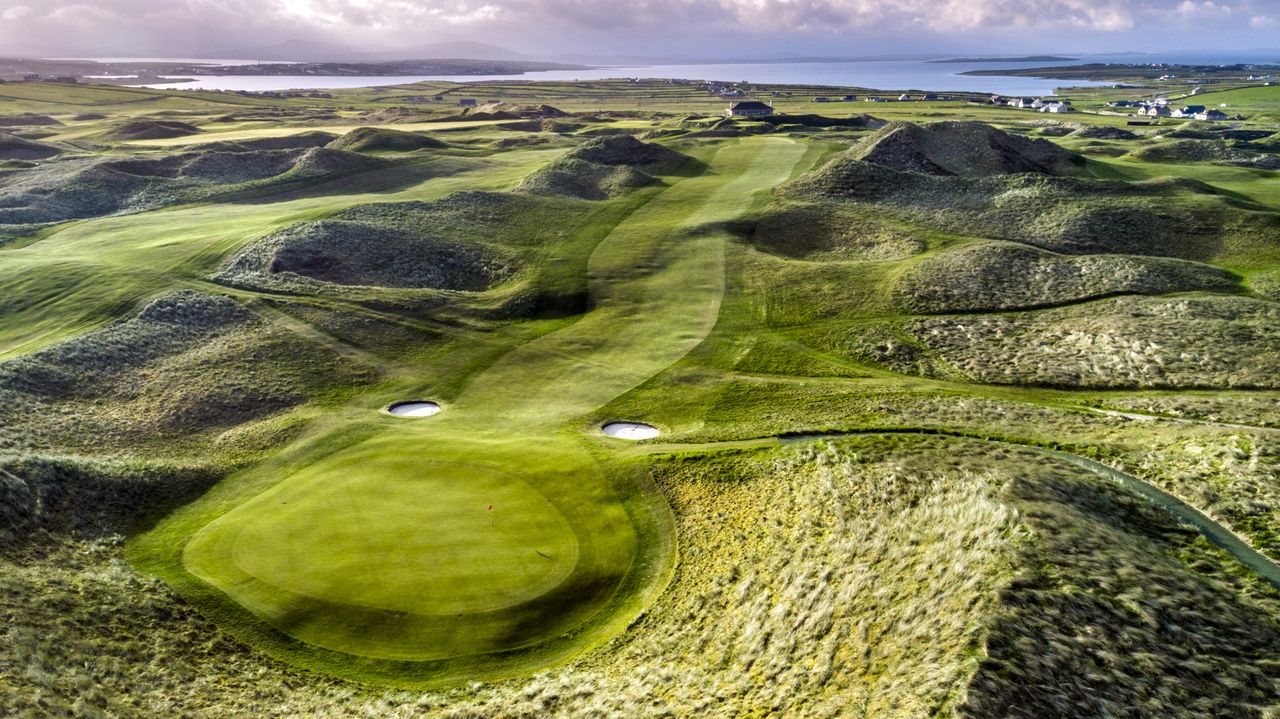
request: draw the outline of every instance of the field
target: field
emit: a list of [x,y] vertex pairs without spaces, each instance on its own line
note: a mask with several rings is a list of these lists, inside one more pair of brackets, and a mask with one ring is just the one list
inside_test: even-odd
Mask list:
[[[0,288],[0,713],[9,716],[478,716],[1273,717],[1280,711],[1280,334],[1280,194],[1265,88],[1221,93],[1257,115],[1251,140],[1180,122],[1118,134],[1119,117],[1077,112],[1064,121],[969,102],[812,103],[832,88],[762,88],[785,114],[766,121],[717,118],[722,102],[691,85],[624,82],[423,84],[296,99],[21,83],[0,86],[0,109],[26,158],[1,172]],[[660,434],[638,442],[603,435],[609,421],[645,422]],[[438,402],[439,415],[403,418],[386,410],[407,399]],[[501,99],[502,104],[461,115],[458,96]]]

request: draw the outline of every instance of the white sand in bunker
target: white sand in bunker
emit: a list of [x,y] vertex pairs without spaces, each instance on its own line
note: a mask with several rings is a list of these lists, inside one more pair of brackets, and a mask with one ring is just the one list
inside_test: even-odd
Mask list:
[[603,425],[602,430],[605,435],[616,438],[631,440],[640,440],[653,438],[659,436],[660,432],[657,428],[647,424],[630,422],[614,422]]
[[396,403],[391,405],[387,408],[387,412],[393,415],[401,417],[414,418],[428,417],[436,414],[441,411],[441,407],[438,403],[430,401],[406,401]]

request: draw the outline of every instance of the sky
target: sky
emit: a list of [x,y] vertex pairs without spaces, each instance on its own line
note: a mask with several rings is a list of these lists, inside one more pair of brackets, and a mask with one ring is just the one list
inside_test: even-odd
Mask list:
[[84,56],[116,54],[219,58],[232,50],[272,45],[289,39],[338,43],[376,50],[455,40],[483,41],[535,56],[556,56],[568,53],[718,58],[739,57],[912,55],[924,53],[986,54],[1280,48],[1280,0],[0,0],[0,55],[30,53]]

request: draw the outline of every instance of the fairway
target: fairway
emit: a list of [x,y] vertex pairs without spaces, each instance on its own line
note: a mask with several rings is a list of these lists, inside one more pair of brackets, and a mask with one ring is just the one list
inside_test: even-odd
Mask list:
[[[678,180],[624,220],[596,247],[588,267],[594,310],[575,323],[514,349],[477,376],[440,416],[411,422],[384,416],[375,436],[291,473],[276,485],[206,525],[187,545],[183,555],[188,570],[276,629],[319,648],[380,660],[434,662],[512,650],[560,638],[570,644],[605,635],[630,619],[604,611],[633,571],[643,540],[658,531],[651,517],[626,498],[637,489],[617,486],[610,472],[591,457],[573,427],[580,418],[671,365],[705,338],[715,323],[724,289],[725,232],[717,226],[744,212],[759,193],[784,180],[804,154],[804,145],[781,138],[725,143],[700,176]],[[598,630],[566,637],[586,623]]]

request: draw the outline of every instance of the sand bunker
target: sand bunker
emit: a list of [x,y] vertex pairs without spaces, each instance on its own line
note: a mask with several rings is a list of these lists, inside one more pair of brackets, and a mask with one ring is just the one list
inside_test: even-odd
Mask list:
[[642,440],[657,437],[660,433],[658,429],[650,425],[630,422],[613,422],[603,425],[602,430],[605,435],[616,438],[630,440]]
[[393,404],[388,407],[386,411],[391,414],[400,417],[415,418],[428,417],[436,414],[441,411],[441,407],[438,403],[430,401],[406,401]]

